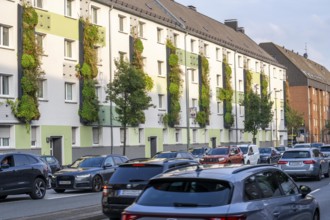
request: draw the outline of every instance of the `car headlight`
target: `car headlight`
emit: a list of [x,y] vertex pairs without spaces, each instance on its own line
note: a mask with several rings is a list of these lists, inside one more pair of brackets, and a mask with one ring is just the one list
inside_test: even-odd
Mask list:
[[225,160],[225,158],[218,158],[219,163],[220,162]]
[[81,180],[88,179],[91,177],[91,174],[82,174],[84,175],[79,175],[75,176],[76,181],[77,180]]

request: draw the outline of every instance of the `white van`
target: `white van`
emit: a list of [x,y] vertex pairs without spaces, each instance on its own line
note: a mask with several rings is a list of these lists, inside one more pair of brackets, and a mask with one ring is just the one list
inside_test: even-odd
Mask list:
[[241,145],[238,145],[243,153],[244,155],[244,164],[252,164],[254,165],[259,163],[260,157],[259,147],[255,145],[251,144],[245,144]]

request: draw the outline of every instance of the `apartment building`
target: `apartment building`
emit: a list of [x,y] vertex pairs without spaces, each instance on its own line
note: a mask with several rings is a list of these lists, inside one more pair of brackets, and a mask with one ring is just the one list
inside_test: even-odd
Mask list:
[[[144,48],[143,52],[144,70],[154,80],[154,86],[149,94],[155,107],[145,111],[147,121],[137,127],[127,127],[127,156],[132,157],[148,157],[161,150],[184,149],[192,147],[207,145],[214,147],[220,145],[252,142],[252,135],[244,131],[244,106],[239,105],[245,90],[244,82],[247,69],[251,71],[253,88],[260,93],[261,73],[265,74],[269,82],[269,92],[274,103],[273,109],[274,117],[268,128],[264,131],[260,130],[257,136],[257,143],[263,146],[286,143],[287,138],[284,120],[284,94],[283,83],[286,78],[286,69],[244,33],[244,28],[239,27],[236,20],[228,20],[222,23],[199,13],[197,9],[191,6],[187,7],[173,1],[163,0],[101,0],[87,1],[67,0],[62,1],[40,0],[32,0],[24,2],[33,6],[38,15],[38,23],[35,29],[37,43],[42,47],[41,68],[43,73],[39,83],[38,99],[40,118],[31,122],[28,126],[16,119],[7,100],[14,100],[20,96],[21,61],[16,59],[21,56],[22,32],[22,1],[4,0],[0,12],[0,28],[1,32],[0,55],[6,59],[0,59],[1,92],[0,98],[0,151],[20,150],[43,154],[54,154],[65,165],[81,155],[90,154],[122,153],[123,130],[115,117],[114,105],[106,99],[106,86],[113,78],[116,70],[114,61],[120,58],[131,59],[133,30],[141,40]],[[81,80],[77,75],[76,64],[82,64],[83,55],[81,19],[88,19],[92,24],[97,26],[101,41],[94,46],[97,53],[97,84],[95,89],[99,103],[99,122],[87,124],[83,123],[78,113],[81,103]],[[177,49],[182,79],[180,121],[172,127],[164,125],[164,117],[168,112],[168,56],[166,43],[170,39]],[[210,112],[208,125],[201,127],[196,120],[196,112],[200,111],[201,65],[201,57],[207,58],[209,67],[210,101]],[[232,114],[235,122],[228,129],[224,125],[224,103],[218,97],[217,92],[224,87],[224,57],[232,71],[231,86],[234,90]]]

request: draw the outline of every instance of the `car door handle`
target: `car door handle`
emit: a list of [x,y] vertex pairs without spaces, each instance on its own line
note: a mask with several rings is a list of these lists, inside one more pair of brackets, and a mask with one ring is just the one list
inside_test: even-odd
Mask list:
[[276,218],[277,217],[280,215],[280,212],[278,211],[274,211],[273,214]]

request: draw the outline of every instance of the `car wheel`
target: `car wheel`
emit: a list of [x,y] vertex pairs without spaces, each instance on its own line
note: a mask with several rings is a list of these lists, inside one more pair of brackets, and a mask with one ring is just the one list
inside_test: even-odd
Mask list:
[[320,220],[320,218],[318,210],[316,211],[315,212],[313,216],[313,220]]
[[317,181],[320,181],[322,177],[322,169],[320,166],[318,174],[315,178]]
[[1,197],[0,195],[0,200],[3,200],[7,198],[7,195],[2,195]]
[[330,174],[330,167],[329,165],[327,173],[324,174],[325,179],[326,178],[329,178]]
[[103,184],[102,178],[98,175],[97,175],[93,178],[92,183],[92,191],[94,192],[98,192],[102,190]]
[[36,178],[34,181],[31,193],[30,192],[30,197],[33,199],[41,199],[45,196],[47,187],[46,184],[46,183],[43,179],[39,178]]
[[64,193],[65,191],[65,189],[55,189],[53,190],[57,193]]
[[250,164],[250,161],[248,159],[247,164]]

